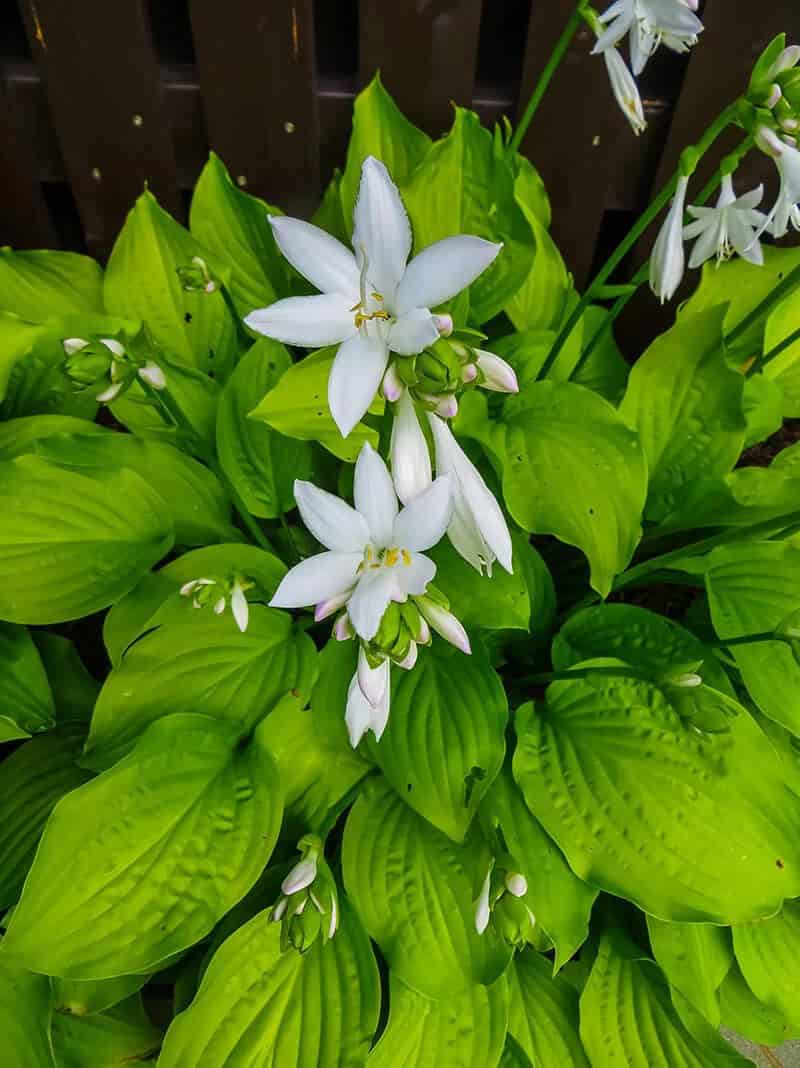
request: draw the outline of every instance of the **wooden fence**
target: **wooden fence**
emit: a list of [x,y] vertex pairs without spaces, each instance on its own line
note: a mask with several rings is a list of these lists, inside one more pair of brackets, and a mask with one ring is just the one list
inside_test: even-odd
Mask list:
[[[410,118],[434,136],[449,127],[452,101],[475,107],[486,124],[521,110],[575,0],[141,0],[0,0],[0,244],[78,248],[105,258],[129,207],[147,181],[166,208],[185,220],[189,192],[211,147],[217,150],[241,186],[293,212],[310,212],[335,165],[343,163],[354,95],[379,67],[386,85]],[[702,43],[687,57],[658,53],[641,82],[649,128],[636,140],[613,103],[602,59],[591,56],[589,32],[578,34],[522,147],[545,177],[553,204],[553,232],[579,285],[586,278],[596,257],[645,204],[653,188],[673,168],[680,151],[742,87],[758,51],[781,29],[800,42],[799,0],[705,0]],[[757,178],[761,162],[753,161],[748,177]]]

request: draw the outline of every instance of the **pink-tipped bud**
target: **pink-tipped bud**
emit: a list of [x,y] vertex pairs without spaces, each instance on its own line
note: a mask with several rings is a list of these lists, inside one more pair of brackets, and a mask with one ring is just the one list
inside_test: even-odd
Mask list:
[[333,635],[336,640],[341,642],[353,638],[354,632],[348,613],[346,612],[337,618],[333,628]]
[[320,622],[332,615],[345,605],[349,599],[350,595],[350,590],[345,593],[318,603],[315,607],[314,617],[316,622]]
[[458,411],[458,403],[457,398],[452,394],[441,396],[436,406],[435,410],[437,415],[444,419],[451,419],[455,417]]
[[463,367],[461,375],[462,381],[466,384],[473,382],[478,377],[478,369],[475,364],[469,363]]
[[421,619],[415,640],[418,644],[429,645],[432,639],[429,625],[425,619]]
[[796,138],[787,134],[782,134],[781,140],[787,145],[792,148],[796,148],[798,143]]
[[391,363],[388,368],[383,378],[382,389],[385,399],[390,402],[396,402],[401,396],[405,387],[397,371],[394,363]]
[[782,119],[780,124],[783,130],[789,133],[793,133],[800,129],[800,121],[791,118]]
[[769,76],[774,77],[796,66],[800,60],[800,45],[792,45],[785,48],[779,55],[769,71]]
[[397,662],[398,667],[404,670],[411,670],[415,665],[417,661],[418,653],[416,642],[411,642],[409,648],[408,652],[402,660]]
[[522,897],[527,893],[528,887],[527,881],[525,877],[522,873],[512,872],[505,875],[505,884],[507,889],[513,896],[518,898]]
[[462,624],[453,614],[436,603],[428,597],[424,596],[415,598],[417,607],[433,629],[442,637],[466,654],[471,654],[471,647],[468,636]]
[[447,337],[452,334],[454,326],[452,317],[447,314],[437,315],[432,316],[435,325],[441,336]]
[[769,110],[771,110],[775,107],[782,97],[782,92],[780,87],[777,83],[773,83],[772,85],[764,106]]
[[765,153],[773,158],[778,158],[784,153],[784,146],[781,140],[772,129],[761,124],[756,131],[754,137],[755,142],[758,148]]
[[489,390],[507,393],[519,393],[518,379],[514,370],[504,359],[489,352],[477,350],[477,366],[483,377],[482,386]]

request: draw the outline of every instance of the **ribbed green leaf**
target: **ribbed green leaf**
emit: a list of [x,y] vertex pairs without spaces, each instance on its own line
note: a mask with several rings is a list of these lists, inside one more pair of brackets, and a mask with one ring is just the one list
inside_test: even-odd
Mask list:
[[89,475],[50,464],[34,456],[25,456],[0,465],[0,513],[5,517],[0,533],[0,618],[15,622],[52,623],[78,618],[108,606],[131,589],[143,574],[170,549],[174,537],[169,511],[163,500],[140,476],[126,469],[107,474],[93,473]]
[[588,982],[580,999],[580,1035],[592,1064],[598,1068],[618,1064],[627,1068],[652,1068],[656,1066],[690,1068],[744,1068],[751,1063],[738,1055],[733,1048],[715,1044],[713,1048],[702,1044],[684,1027],[670,999],[669,988],[659,969],[638,950],[621,932],[613,931],[604,936]]
[[490,986],[475,985],[463,994],[441,1000],[432,1000],[410,989],[392,973],[390,977],[389,1016],[387,1027],[380,1040],[367,1059],[367,1068],[472,1068],[476,1066],[496,1066],[503,1047],[508,1019],[509,993],[505,978],[501,977]]
[[31,863],[44,826],[56,802],[91,778],[91,774],[79,768],[75,762],[80,753],[85,730],[81,725],[69,724],[30,740],[5,759],[0,766],[0,907],[11,905],[16,901]]
[[440,588],[447,591],[450,609],[467,628],[480,627],[487,629],[517,629],[527,631],[531,623],[531,600],[522,556],[536,553],[528,544],[525,536],[514,537],[513,575],[498,566],[494,568],[491,577],[481,574],[458,554],[449,541],[444,540],[429,554],[437,566],[437,582]]
[[160,1047],[162,1035],[149,1018],[139,995],[135,995],[126,1001],[101,1013],[80,1017],[55,1011],[52,1018],[52,1037],[58,1068],[127,1068],[133,1062],[149,1060]]
[[736,958],[747,984],[759,1000],[782,1014],[794,1031],[800,1029],[800,901],[785,902],[781,912],[765,921],[733,927],[733,942]]
[[644,910],[663,919],[728,924],[771,915],[784,899],[800,894],[800,802],[783,782],[774,749],[742,708],[731,722],[729,734],[704,734],[684,725],[657,686],[630,678],[595,677],[552,683],[541,706],[526,705],[516,714],[518,745],[512,769],[530,808],[561,847],[575,872],[592,884],[637,903]]
[[720,1027],[719,989],[733,962],[733,954],[729,929],[705,924],[669,923],[647,916],[648,930],[654,957],[671,985],[693,1004],[714,1027]]
[[516,956],[508,972],[511,997],[509,1020],[509,1033],[515,1038],[537,1068],[590,1068],[578,1034],[578,994],[564,978],[552,976],[551,962],[529,947]]
[[477,872],[478,852],[455,844],[407,807],[384,780],[367,780],[349,815],[343,839],[343,869],[346,888],[370,936],[378,943],[394,974],[415,990],[432,998],[450,996],[478,983],[489,984],[502,972],[510,956],[491,926],[481,937],[476,933],[473,901],[477,899],[483,872]]
[[59,635],[36,629],[32,635],[47,676],[53,696],[57,721],[64,723],[77,720],[89,720],[101,685],[87,670],[73,642]]
[[48,320],[76,314],[103,312],[102,290],[103,272],[99,264],[89,257],[70,252],[47,250],[13,250],[5,246],[0,252],[0,309],[10,311],[33,323],[42,323]]
[[780,1012],[758,1000],[746,982],[735,960],[720,988],[720,1009],[722,1025],[753,1041],[772,1046],[800,1036],[800,1028],[792,1028]]
[[58,978],[52,978],[54,1011],[80,1017],[102,1012],[125,1001],[138,991],[151,976],[133,974],[102,980],[81,980]]
[[261,338],[242,359],[227,384],[221,397],[217,419],[217,446],[220,463],[228,479],[250,512],[258,517],[275,518],[294,507],[293,483],[295,479],[308,479],[311,469],[312,446],[308,443],[282,435],[261,421],[248,418],[249,414],[292,363],[283,345],[268,338]]
[[560,969],[575,953],[587,938],[590,913],[598,892],[579,879],[568,865],[563,853],[528,808],[511,774],[510,763],[506,763],[480,806],[479,814],[480,822],[489,829],[499,827],[510,854],[526,876],[528,887],[525,902],[534,914],[537,922],[551,940],[556,950],[555,970]]
[[279,699],[295,689],[304,701],[309,696],[316,672],[316,653],[310,638],[295,627],[287,613],[253,604],[247,631],[241,634],[228,613],[219,617],[208,611],[187,608],[183,620],[159,627],[146,635],[129,649],[118,667],[111,671],[98,697],[86,749],[86,764],[96,768],[106,768],[129,750],[142,731],[153,722],[174,712],[199,712],[229,722],[241,730],[249,730],[266,715]]
[[275,765],[257,738],[242,747],[240,730],[207,716],[177,714],[151,725],[134,751],[111,770],[69,794],[58,804],[48,823],[3,944],[3,950],[27,966],[47,974],[80,979],[100,979],[155,970],[164,960],[205,936],[217,922],[252,886],[270,855],[279,831],[282,808]]
[[504,757],[507,702],[502,684],[484,652],[477,646],[469,657],[444,642],[435,642],[430,649],[421,649],[414,670],[394,673],[392,681],[391,712],[387,728],[377,745],[370,740],[369,750],[387,778],[407,804],[455,841],[463,840],[479,804],[500,769]]
[[10,1068],[56,1068],[50,1035],[50,986],[46,976],[33,974],[18,967],[5,953],[0,958],[0,1018],[3,1022],[2,1047],[3,1058]]
[[33,450],[37,442],[53,435],[66,434],[91,434],[101,436],[108,432],[102,427],[85,419],[69,415],[31,415],[7,420],[0,424],[0,460],[10,460]]
[[0,742],[27,737],[53,725],[55,712],[52,693],[39,654],[27,628],[0,622]]
[[[42,328],[27,322],[16,316],[5,312],[0,312],[0,403],[5,398],[7,387],[13,371],[19,362],[28,355],[43,333]],[[0,250],[1,257],[4,250]]]
[[270,922],[268,912],[261,912],[227,939],[213,956],[193,1003],[169,1026],[158,1068],[326,1068],[362,1068],[378,1021],[380,981],[369,941],[345,901],[341,900],[340,926],[332,940],[323,946],[319,938],[304,956],[291,949],[280,952],[280,925]]

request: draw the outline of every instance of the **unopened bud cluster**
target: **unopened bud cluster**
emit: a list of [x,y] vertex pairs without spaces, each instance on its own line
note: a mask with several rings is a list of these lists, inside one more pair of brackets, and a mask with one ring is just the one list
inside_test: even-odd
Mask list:
[[228,603],[237,626],[241,632],[246,632],[249,620],[249,608],[245,593],[255,585],[238,574],[228,579],[222,579],[203,577],[188,581],[180,588],[180,595],[191,599],[192,605],[197,610],[211,605],[216,615],[223,615]]
[[138,379],[155,389],[165,389],[166,381],[163,371],[153,360],[136,357],[116,339],[106,337],[89,339],[74,337],[62,341],[65,354],[63,369],[75,391],[93,393],[96,400],[102,403],[110,403],[126,391]]
[[475,903],[475,925],[478,933],[483,934],[490,923],[505,941],[514,946],[522,946],[531,939],[536,922],[535,917],[523,899],[528,891],[527,879],[517,868],[509,856],[492,861],[483,881],[478,899]]
[[192,257],[190,264],[176,267],[176,272],[182,287],[186,292],[200,292],[208,294],[216,292],[220,287],[220,281],[210,272],[207,262],[201,257],[196,255]]
[[310,834],[303,837],[297,845],[302,857],[282,882],[281,895],[271,911],[270,920],[281,923],[281,949],[285,952],[290,945],[301,953],[307,952],[320,937],[324,945],[335,935],[338,925],[338,896],[335,881],[323,854],[323,843],[317,835]]
[[772,41],[759,58],[753,70],[746,95],[738,104],[738,117],[745,129],[757,136],[762,127],[772,130],[787,144],[795,148],[800,124],[800,45],[786,46],[785,35],[781,34]]

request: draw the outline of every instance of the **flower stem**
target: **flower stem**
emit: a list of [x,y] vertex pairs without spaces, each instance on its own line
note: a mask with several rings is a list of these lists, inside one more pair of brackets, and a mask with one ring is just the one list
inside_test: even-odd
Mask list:
[[794,269],[754,308],[724,337],[725,343],[729,346],[735,343],[738,338],[763,317],[778,303],[794,289],[800,286],[800,265]]
[[508,146],[508,156],[512,158],[519,148],[551,81],[584,17],[584,13],[587,7],[587,0],[580,0],[560,36],[546,65],[541,73],[523,114]]
[[652,675],[642,670],[628,667],[588,667],[541,673],[526,676],[516,681],[521,684],[544,685],[557,681],[568,681],[578,678],[583,678],[592,676],[632,678],[646,680],[651,679]]
[[755,358],[751,366],[746,373],[746,377],[750,377],[757,372],[763,370],[767,365],[784,351],[796,342],[800,340],[800,327],[788,335],[764,354]]
[[671,199],[680,176],[692,174],[699,161],[734,118],[734,105],[726,108],[707,129],[697,143],[683,151],[681,165],[658,193],[611,255],[588,287],[563,326],[537,376],[540,380],[546,376],[585,310],[628,253]]
[[721,639],[715,642],[705,643],[712,648],[726,648],[741,645],[752,644],[762,642],[779,640],[773,631],[750,634],[728,639]]

